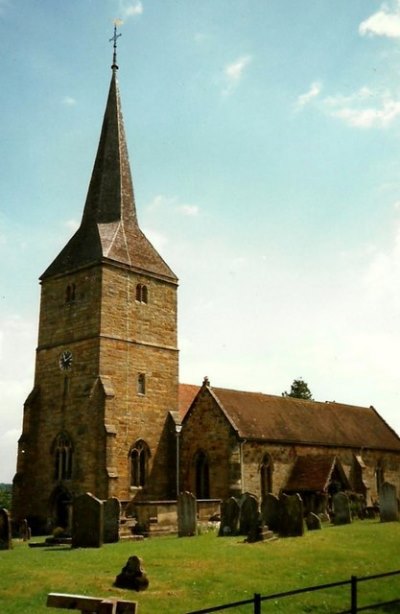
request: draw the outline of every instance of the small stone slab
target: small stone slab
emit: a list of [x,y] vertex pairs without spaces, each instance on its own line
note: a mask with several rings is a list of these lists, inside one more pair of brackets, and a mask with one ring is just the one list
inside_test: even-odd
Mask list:
[[348,524],[352,522],[351,512],[350,507],[350,501],[346,494],[342,492],[339,492],[334,495],[332,499],[333,513],[333,523],[336,525]]
[[399,509],[396,488],[395,486],[387,482],[385,482],[381,487],[379,494],[379,502],[380,516],[381,522],[390,522],[399,520]]
[[12,548],[12,539],[11,522],[10,515],[7,509],[3,508],[0,508],[0,550],[8,550]]
[[57,593],[50,593],[47,598],[46,607],[74,610],[79,610],[84,613],[113,614],[137,614],[137,603],[124,600],[107,599],[87,596]]
[[307,528],[309,531],[316,530],[320,530],[322,529],[322,525],[321,520],[318,515],[312,512],[310,512],[306,517],[306,524]]
[[192,493],[186,491],[179,494],[178,499],[178,537],[193,536],[197,534],[197,503],[196,499]]
[[83,547],[101,547],[103,543],[103,529],[104,525],[103,514],[103,503],[90,493],[86,493],[77,497],[73,501],[72,539],[72,548]]
[[219,532],[219,536],[224,536],[235,535],[238,533],[239,525],[239,518],[240,510],[238,501],[233,497],[229,497],[228,499],[224,500],[221,506],[221,516]]

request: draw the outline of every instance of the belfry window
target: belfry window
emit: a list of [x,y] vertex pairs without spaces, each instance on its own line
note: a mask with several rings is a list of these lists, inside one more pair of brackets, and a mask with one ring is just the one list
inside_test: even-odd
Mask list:
[[54,478],[57,480],[66,480],[71,479],[72,473],[73,450],[71,441],[68,435],[64,433],[60,433],[55,439],[53,448],[54,462]]
[[138,440],[131,449],[130,454],[130,481],[131,487],[144,487],[146,483],[148,470],[148,464],[150,455],[149,446],[142,440]]
[[76,288],[74,283],[70,284],[66,287],[65,302],[68,304],[74,301],[75,301],[75,296]]
[[269,493],[272,493],[272,463],[271,458],[269,454],[264,454],[260,467],[261,494],[262,497]]
[[207,455],[202,451],[198,451],[196,455],[194,460],[195,468],[195,485],[196,497],[200,499],[209,499],[209,465]]
[[148,302],[148,289],[146,285],[141,284],[137,284],[136,289],[136,301],[138,302],[147,304]]
[[144,373],[138,373],[137,380],[137,390],[138,394],[143,395],[145,395],[146,391],[146,377]]

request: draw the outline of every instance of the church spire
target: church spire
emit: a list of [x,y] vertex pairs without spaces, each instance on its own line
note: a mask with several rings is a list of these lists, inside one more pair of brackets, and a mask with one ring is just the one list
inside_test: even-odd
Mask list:
[[113,40],[113,55],[112,74],[98,149],[89,186],[80,228],[40,278],[68,273],[86,266],[100,262],[109,261],[131,267],[138,271],[177,281],[176,277],[139,228],[136,212],[134,193],[124,127],[117,76],[116,42],[119,36],[115,23]]

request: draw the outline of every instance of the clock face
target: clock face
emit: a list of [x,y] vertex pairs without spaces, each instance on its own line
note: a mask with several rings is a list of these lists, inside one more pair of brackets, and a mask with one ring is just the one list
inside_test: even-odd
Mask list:
[[72,353],[70,350],[67,350],[63,351],[59,358],[59,363],[60,369],[65,370],[70,370],[72,366]]

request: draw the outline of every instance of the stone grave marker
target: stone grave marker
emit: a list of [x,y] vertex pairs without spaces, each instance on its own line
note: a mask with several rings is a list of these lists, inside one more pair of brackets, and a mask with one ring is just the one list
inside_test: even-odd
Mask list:
[[224,536],[235,535],[238,533],[239,525],[239,516],[240,510],[238,501],[233,497],[229,497],[228,499],[224,500],[221,506],[221,519],[220,523],[219,536]]
[[303,503],[300,495],[296,493],[297,494],[291,495],[282,494],[280,497],[281,518],[280,535],[287,537],[304,536],[304,518]]
[[31,537],[31,530],[29,526],[28,527],[28,523],[27,519],[23,519],[20,523],[18,528],[18,532],[19,538],[23,540],[24,541],[29,541]]
[[116,587],[141,591],[146,590],[149,584],[148,578],[142,567],[142,561],[139,557],[134,555],[129,558],[126,564],[116,578],[114,584]]
[[322,523],[320,517],[316,514],[312,512],[308,512],[310,513],[306,516],[306,524],[307,528],[309,531],[316,530],[321,530],[322,526]]
[[104,525],[103,514],[103,502],[96,498],[90,493],[86,493],[76,497],[73,501],[72,538],[72,547],[101,547],[103,543],[103,529]]
[[104,543],[113,543],[119,541],[119,531],[121,508],[121,504],[117,497],[112,497],[103,502],[104,514],[104,524],[103,537]]
[[4,508],[0,508],[0,550],[7,550],[12,548],[12,543],[11,522],[9,512]]
[[258,508],[258,501],[256,497],[246,492],[242,497],[240,503],[239,528],[239,534],[248,536],[255,531],[255,527],[259,527],[260,523],[260,520]]
[[350,501],[346,494],[342,492],[338,492],[332,497],[333,517],[333,522],[335,525],[348,524],[352,522],[350,506]]
[[277,497],[271,493],[267,493],[264,497],[261,504],[261,513],[264,525],[267,525],[270,530],[278,533],[280,529],[280,503],[278,497]]
[[197,534],[197,503],[196,499],[192,493],[186,491],[179,494],[178,499],[178,537],[193,536]]
[[380,516],[381,522],[399,521],[399,512],[397,496],[396,490],[395,486],[387,482],[385,482],[382,486],[379,493],[379,502]]

